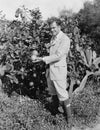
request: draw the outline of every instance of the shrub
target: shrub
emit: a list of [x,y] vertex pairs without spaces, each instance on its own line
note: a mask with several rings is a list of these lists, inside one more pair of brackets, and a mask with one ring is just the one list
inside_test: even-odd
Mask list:
[[[3,88],[5,92],[9,95],[14,91],[15,91],[21,94],[26,94],[31,96],[36,97],[36,91],[39,91],[41,94],[45,89],[46,85],[45,72],[45,64],[43,63],[35,63],[37,64],[32,63],[31,57],[32,53],[33,50],[37,50],[39,54],[39,56],[47,55],[47,52],[44,44],[49,42],[49,40],[50,38],[48,25],[41,20],[41,15],[40,11],[36,9],[37,10],[31,10],[32,20],[30,23],[25,23],[18,21],[14,21],[16,20],[9,22],[6,26],[6,31],[2,31],[0,37],[0,42],[2,45],[3,43],[2,48],[0,51],[0,64],[2,64],[2,66],[1,70],[3,70],[3,66],[7,66],[9,63],[9,67],[10,65],[12,69],[6,70],[4,70],[4,74],[2,76]],[[3,41],[1,40],[4,39]]]

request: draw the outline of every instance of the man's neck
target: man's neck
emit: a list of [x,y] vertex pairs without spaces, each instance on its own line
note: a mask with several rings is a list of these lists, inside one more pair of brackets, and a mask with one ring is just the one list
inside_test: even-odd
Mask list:
[[52,36],[53,39],[55,39],[58,35],[60,32],[60,30],[57,34]]

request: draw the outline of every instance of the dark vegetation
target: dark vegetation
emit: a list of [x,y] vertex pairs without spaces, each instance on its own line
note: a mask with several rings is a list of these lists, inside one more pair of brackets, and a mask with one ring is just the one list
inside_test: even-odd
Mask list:
[[[47,86],[46,79],[45,75],[47,66],[43,62],[35,63],[31,62],[31,57],[33,50],[38,51],[38,56],[44,56],[49,54],[46,49],[46,45],[50,42],[51,34],[49,26],[49,21],[53,18],[49,18],[47,21],[43,21],[41,13],[39,9],[35,9],[30,11],[31,16],[32,18],[30,22],[26,21],[17,21],[19,20],[10,21],[2,19],[0,21],[1,25],[0,38],[0,79],[1,77],[0,84],[1,88],[0,103],[0,129],[3,130],[5,129],[8,130],[22,129],[29,130],[35,129],[34,130],[42,129],[40,130],[50,130],[52,129],[63,130],[67,128],[66,122],[62,114],[58,114],[55,116],[51,115],[51,113],[44,107],[47,103],[45,100],[48,95],[47,90],[46,92]],[[85,62],[81,53],[85,51],[90,48],[92,53],[94,50],[97,54],[98,58],[100,54],[99,47],[100,49],[100,29],[99,31],[100,26],[99,22],[100,16],[99,17],[100,0],[95,0],[94,3],[88,2],[84,3],[84,8],[79,11],[79,13],[75,14],[68,15],[68,12],[66,10],[61,12],[59,17],[62,22],[62,30],[70,37],[71,41],[71,45],[69,54],[67,59],[68,65],[68,81],[69,87],[73,81],[73,90],[76,90],[79,86],[87,72],[94,72],[87,79],[87,81],[83,89],[77,94],[73,93],[72,101],[71,105],[73,118],[73,125],[80,127],[87,127],[85,126],[91,127],[97,122],[97,118],[99,114],[100,104],[100,76],[95,74],[96,70],[99,70],[99,63],[97,68],[92,66],[92,63],[90,66]],[[80,47],[81,51],[78,51]],[[85,56],[88,58],[88,55]]]

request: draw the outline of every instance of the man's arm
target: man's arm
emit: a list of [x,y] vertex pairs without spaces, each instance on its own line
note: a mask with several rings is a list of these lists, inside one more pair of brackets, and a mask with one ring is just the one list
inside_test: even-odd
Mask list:
[[48,64],[59,61],[64,55],[67,55],[70,47],[70,39],[66,36],[65,35],[62,39],[61,43],[55,54],[49,56],[43,57],[43,61],[47,64]]

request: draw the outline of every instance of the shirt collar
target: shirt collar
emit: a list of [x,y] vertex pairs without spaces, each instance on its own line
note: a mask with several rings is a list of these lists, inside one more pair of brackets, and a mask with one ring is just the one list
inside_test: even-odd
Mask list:
[[62,31],[61,31],[54,37],[52,37],[52,41],[53,41],[58,38],[62,35]]

